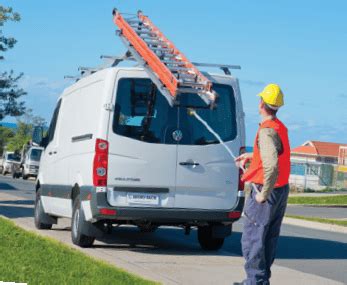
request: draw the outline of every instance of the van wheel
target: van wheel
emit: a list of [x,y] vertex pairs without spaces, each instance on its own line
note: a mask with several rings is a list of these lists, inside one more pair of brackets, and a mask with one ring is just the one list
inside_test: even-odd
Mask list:
[[42,218],[44,215],[48,215],[44,212],[44,208],[43,210],[40,194],[40,190],[39,189],[36,193],[35,206],[34,215],[34,219],[35,225],[37,229],[50,229],[52,228],[52,224],[42,223]]
[[24,170],[22,173],[22,176],[23,180],[27,180],[28,178],[28,176],[24,174]]
[[218,250],[222,247],[224,242],[224,238],[216,238],[212,237],[212,227],[210,226],[206,226],[202,227],[198,227],[198,240],[202,249],[211,251],[214,250]]
[[72,242],[76,245],[80,246],[81,247],[91,247],[95,241],[95,237],[93,237],[82,234],[82,229],[83,223],[87,223],[84,220],[84,215],[82,210],[79,196],[77,196],[74,201],[73,206],[73,211],[71,225],[71,232]]

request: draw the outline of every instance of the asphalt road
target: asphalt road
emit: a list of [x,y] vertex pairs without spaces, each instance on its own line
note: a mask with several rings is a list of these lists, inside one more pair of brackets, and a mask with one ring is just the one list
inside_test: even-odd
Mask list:
[[[205,276],[200,268],[215,268],[214,273],[227,274],[226,270],[233,271],[232,263],[235,262],[235,269],[243,271],[240,265],[242,263],[240,242],[242,229],[242,219],[234,225],[233,235],[227,239],[222,250],[212,255],[201,251],[196,237],[196,231],[192,231],[191,236],[185,236],[182,230],[171,228],[161,228],[154,233],[142,234],[134,227],[123,227],[115,229],[113,235],[96,244],[96,249],[101,251],[102,257],[107,261],[114,259],[116,254],[118,259],[117,264],[121,265],[126,263],[125,259],[133,257],[137,260],[131,263],[138,268],[137,273],[148,269],[159,272],[165,267],[166,275],[164,283],[173,284],[193,284],[187,272],[201,272],[201,276]],[[293,226],[283,224],[278,246],[277,257],[275,264],[280,268],[284,268],[289,276],[305,273],[326,278],[347,284],[347,235],[339,233],[328,232]],[[29,218],[28,223],[32,225],[34,189],[34,181],[14,180],[10,177],[0,176],[0,214],[12,219]],[[69,228],[69,220],[65,219],[65,225],[54,231],[47,232],[64,240],[70,237],[65,233]],[[170,270],[175,271],[174,275],[181,273],[177,280],[169,280]],[[8,194],[17,199],[9,199],[2,201],[1,197]],[[315,282],[302,280],[302,284],[315,284]],[[291,284],[283,281],[277,284]],[[206,283],[199,281],[202,285]],[[192,280],[196,279],[193,275]]]

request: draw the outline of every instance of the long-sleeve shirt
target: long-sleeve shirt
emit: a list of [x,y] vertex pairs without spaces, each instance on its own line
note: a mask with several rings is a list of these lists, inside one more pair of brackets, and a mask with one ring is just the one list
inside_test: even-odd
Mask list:
[[[264,175],[264,182],[261,194],[266,200],[273,189],[278,177],[278,155],[282,150],[282,144],[280,139],[277,133],[274,129],[269,128],[265,128],[260,130],[258,138],[258,144],[263,165]],[[273,118],[271,117],[267,117],[262,120],[264,121]]]

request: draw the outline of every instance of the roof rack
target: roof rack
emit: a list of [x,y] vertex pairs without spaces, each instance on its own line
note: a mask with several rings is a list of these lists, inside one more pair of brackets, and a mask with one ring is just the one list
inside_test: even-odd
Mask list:
[[[64,76],[64,79],[77,80],[78,80],[89,75],[94,73],[100,70],[110,67],[114,67],[118,66],[121,62],[127,61],[136,62],[135,58],[131,56],[130,52],[128,51],[122,56],[101,55],[100,58],[108,60],[109,62],[97,67],[79,67],[78,70],[80,73],[80,75],[74,75],[76,76],[68,75]],[[202,67],[217,68],[223,71],[225,75],[231,75],[230,69],[239,70],[240,70],[242,66],[238,65],[233,65],[221,64],[209,63],[191,62],[196,66]]]

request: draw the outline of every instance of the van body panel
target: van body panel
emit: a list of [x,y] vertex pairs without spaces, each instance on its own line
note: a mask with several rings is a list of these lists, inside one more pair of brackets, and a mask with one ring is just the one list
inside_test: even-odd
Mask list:
[[[109,149],[108,174],[108,202],[113,206],[124,206],[135,207],[139,206],[146,207],[173,207],[175,194],[176,163],[177,145],[170,145],[145,142],[116,134],[113,129],[113,123],[115,112],[112,112],[108,134]],[[143,78],[147,79],[148,75],[142,70],[127,70],[119,69],[117,76],[114,95],[112,100],[113,104],[117,105],[118,82],[122,79],[131,78]],[[169,193],[152,193],[151,197],[156,201],[146,200],[142,202],[138,199],[134,199],[134,196],[148,194],[145,189],[155,189],[165,187],[169,189]],[[118,191],[125,187],[139,188],[132,192]]]
[[[159,136],[150,128],[152,142],[137,135],[136,131],[144,127],[145,105],[135,105],[133,110],[119,110],[118,99],[123,94],[120,87],[127,91],[127,79],[140,79],[144,87],[150,79],[142,68],[108,68],[83,78],[65,90],[60,99],[61,103],[54,139],[49,143],[42,155],[38,179],[43,189],[43,207],[46,212],[56,216],[71,217],[72,209],[71,193],[74,186],[80,187],[82,200],[91,199],[88,220],[94,221],[107,219],[118,220],[157,220],[163,223],[173,221],[188,223],[199,223],[199,216],[205,222],[233,222],[228,216],[229,211],[242,209],[244,200],[238,197],[238,171],[232,159],[221,144],[215,143],[206,144],[186,143],[184,139],[175,141],[175,131],[181,131],[186,137],[186,130],[179,124],[182,117],[183,107],[169,107],[162,113],[160,108],[155,109],[151,115],[154,125],[159,128]],[[237,80],[229,76],[218,76],[205,73],[214,83],[232,87],[235,104],[235,136],[225,142],[237,156],[245,142],[244,117],[239,89]],[[95,141],[98,137],[109,142],[107,187],[93,187],[93,162],[95,151]],[[99,208],[107,208],[116,209],[118,215],[107,217],[100,215]],[[135,86],[134,96],[149,98],[145,91],[141,91],[141,87]],[[165,97],[158,95],[157,101],[164,106]],[[198,165],[180,165],[181,162],[197,162]],[[162,215],[159,220],[154,215]],[[126,136],[127,128],[131,129]],[[55,152],[57,155],[48,155]]]
[[[74,186],[82,187],[85,185],[92,185],[92,168],[95,149],[95,142],[96,138],[106,138],[109,113],[104,108],[105,104],[113,94],[106,93],[110,90],[104,87],[110,85],[109,80],[113,82],[112,75],[106,72],[101,72],[81,80],[72,88],[67,89],[60,99],[61,103],[54,138],[48,145],[43,155],[44,167],[45,171],[40,176],[44,185],[52,186],[58,186],[54,191],[61,191],[57,195],[62,198],[67,199],[68,203],[61,203],[61,207],[48,206],[52,210],[49,213],[61,216],[65,216],[72,213],[71,193]],[[44,206],[50,203],[55,204],[56,202],[53,198],[47,197]]]
[[[238,179],[239,171],[234,162],[234,160],[223,146],[217,140],[214,136],[210,134],[209,140],[215,140],[215,142],[207,145],[189,145],[179,144],[178,149],[178,159],[176,188],[175,207],[182,208],[190,207],[204,209],[229,209],[235,206],[237,202],[238,186]],[[237,82],[229,77],[217,76],[206,74],[214,84],[222,84],[219,86],[231,86],[230,94],[222,94],[226,97],[233,97],[230,100],[232,111],[225,109],[228,114],[220,114],[216,113],[214,117],[210,117],[211,120],[220,120],[219,125],[224,124],[229,121],[222,116],[231,115],[232,122],[229,127],[236,129],[230,140],[226,139],[225,144],[232,152],[235,156],[239,156],[240,147],[244,145],[245,141],[241,131],[243,127],[241,123],[242,115],[238,90],[237,86]],[[223,104],[227,104],[227,98],[221,97],[220,100]],[[185,165],[185,162],[194,162],[194,165]],[[186,116],[181,116],[181,121],[186,121],[187,119],[183,120]],[[204,112],[196,110],[197,114]],[[195,118],[190,120],[197,120]]]

